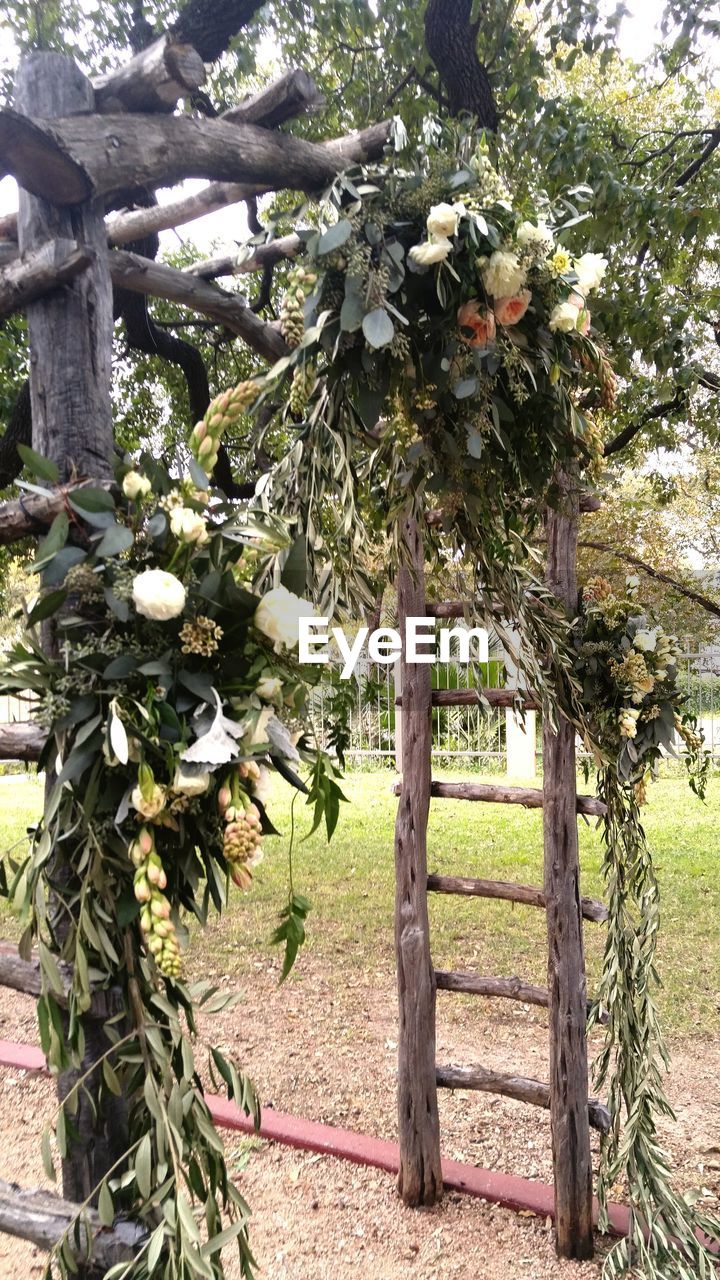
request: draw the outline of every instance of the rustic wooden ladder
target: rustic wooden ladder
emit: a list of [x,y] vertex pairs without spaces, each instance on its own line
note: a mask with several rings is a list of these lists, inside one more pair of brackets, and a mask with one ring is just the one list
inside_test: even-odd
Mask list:
[[[408,664],[404,650],[400,660],[402,781],[394,788],[400,797],[395,832],[396,884],[395,922],[399,1011],[398,1111],[400,1150],[399,1191],[408,1205],[432,1204],[442,1192],[437,1087],[492,1092],[550,1109],[554,1170],[557,1250],[560,1255],[583,1260],[593,1253],[590,1126],[606,1132],[611,1121],[607,1108],[588,1097],[587,1003],[582,920],[602,921],[608,918],[603,903],[580,897],[577,814],[598,815],[604,810],[596,798],[576,795],[575,729],[562,719],[557,732],[543,728],[543,790],[465,782],[435,782],[431,778],[432,706],[477,703],[477,694],[471,690],[432,691],[429,665]],[[435,970],[431,959],[427,891],[508,900],[546,909],[549,950],[547,989],[518,980]],[[543,888],[445,875],[427,875],[427,827],[431,797],[543,806],[545,870]],[[551,1077],[549,1083],[475,1066],[437,1066],[435,1032],[437,989],[519,1000],[549,1008]],[[577,500],[570,485],[559,510],[547,513],[548,582],[571,610],[576,602]],[[425,599],[423,542],[417,524],[410,522],[404,531],[410,559],[398,576],[399,629],[404,639],[406,617],[463,617],[462,602],[434,606]],[[494,705],[512,705],[512,691],[483,690]]]

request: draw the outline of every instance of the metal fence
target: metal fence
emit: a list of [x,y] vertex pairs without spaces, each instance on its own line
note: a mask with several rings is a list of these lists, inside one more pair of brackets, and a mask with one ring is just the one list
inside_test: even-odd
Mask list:
[[[394,759],[396,718],[394,666],[380,667],[366,662],[358,665],[349,687],[351,691],[349,722],[351,745],[347,755],[353,760]],[[506,710],[495,708],[442,706],[433,708],[433,756],[442,759],[462,757],[487,772],[506,771]],[[686,708],[696,716],[716,765],[720,764],[720,646],[686,651],[680,657],[680,686],[686,698]],[[454,663],[436,664],[432,669],[432,688],[443,689],[475,687],[479,684],[493,688],[505,685],[504,664],[497,658],[474,669]],[[336,692],[331,684],[323,683],[314,692],[314,713],[320,742],[327,743],[328,727],[332,719],[331,706]],[[539,719],[537,755],[541,752]]]

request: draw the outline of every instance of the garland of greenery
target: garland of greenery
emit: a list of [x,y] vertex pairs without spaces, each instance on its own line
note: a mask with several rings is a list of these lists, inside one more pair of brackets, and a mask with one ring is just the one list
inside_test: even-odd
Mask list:
[[577,667],[592,745],[602,753],[597,788],[608,809],[603,819],[604,858],[603,871],[607,889],[609,920],[602,976],[591,1021],[599,1022],[601,1010],[607,1014],[603,1045],[595,1065],[595,1086],[607,1085],[613,1127],[603,1141],[598,1186],[602,1227],[607,1227],[609,1193],[619,1180],[624,1186],[631,1212],[629,1233],[608,1253],[603,1274],[609,1280],[628,1274],[653,1280],[710,1280],[716,1273],[717,1257],[699,1240],[698,1231],[719,1240],[720,1224],[703,1215],[673,1190],[669,1164],[657,1134],[657,1116],[674,1116],[663,1087],[662,1071],[670,1064],[654,998],[660,980],[654,963],[660,920],[660,892],[640,814],[650,780],[679,734],[691,787],[702,799],[711,762],[693,718],[682,711],[683,698],[677,684],[677,644],[637,600],[638,578],[628,577],[624,594],[616,594],[607,580],[596,576],[584,587],[582,615],[576,628]]
[[[84,1040],[81,1018],[96,991],[120,989],[122,1013],[107,1023],[108,1047],[101,1064],[99,1107],[118,1094],[127,1101],[130,1145],[86,1202],[97,1199],[101,1222],[109,1226],[118,1214],[129,1214],[148,1226],[147,1240],[134,1264],[113,1267],[109,1277],[222,1277],[221,1247],[237,1239],[242,1275],[252,1275],[245,1203],[232,1181],[203,1093],[195,1062],[196,1006],[210,1013],[229,1004],[207,984],[181,981],[186,912],[204,924],[212,908],[222,911],[231,881],[246,891],[262,852],[262,835],[274,830],[265,806],[270,769],[304,791],[332,834],[341,797],[332,761],[313,746],[307,681],[297,662],[298,616],[312,611],[289,587],[305,581],[304,567],[281,521],[237,511],[209,498],[208,482],[222,434],[257,395],[254,384],[243,384],[215,401],[193,433],[189,472],[179,481],[149,454],[119,470],[117,492],[90,486],[69,490],[66,504],[39,547],[34,567],[42,589],[27,617],[26,637],[3,660],[2,687],[35,693],[34,716],[49,734],[41,762],[53,778],[29,855],[16,866],[9,894],[25,926],[19,951],[26,957],[38,945],[43,989],[37,1004],[42,1046],[52,1072],[82,1067]],[[227,1057],[211,1049],[212,1080],[259,1123],[259,1105],[251,1084]],[[291,888],[274,940],[285,944],[285,976],[304,937],[308,902]],[[82,1075],[59,1108],[52,1127],[58,1156],[65,1157],[80,1107],[92,1107]],[[46,1274],[73,1275],[88,1236],[78,1219],[52,1254]],[[57,482],[57,468],[28,451],[28,462],[43,479]],[[55,651],[40,646],[37,627],[51,618],[55,626]],[[260,598],[252,583],[280,570],[283,579]],[[58,958],[73,966],[67,1012]],[[44,1167],[55,1176],[50,1129],[43,1137]],[[309,788],[297,775],[310,768]]]

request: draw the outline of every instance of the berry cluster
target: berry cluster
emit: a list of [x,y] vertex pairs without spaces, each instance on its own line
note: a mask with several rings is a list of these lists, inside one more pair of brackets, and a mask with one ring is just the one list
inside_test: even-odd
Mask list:
[[308,362],[297,366],[294,370],[289,398],[289,408],[294,417],[301,418],[304,414],[317,380],[316,368],[314,363]]
[[252,882],[251,868],[259,864],[263,857],[261,848],[262,828],[259,809],[250,802],[234,780],[232,785],[225,784],[218,793],[218,802],[221,814],[226,824],[224,835],[224,853],[233,882],[241,889],[247,890]]
[[160,971],[170,977],[179,977],[181,967],[179,947],[174,927],[170,918],[171,910],[170,903],[163,891],[167,885],[167,877],[156,849],[153,833],[144,826],[128,851],[136,870],[134,881],[135,897],[141,907],[140,922],[148,950],[154,957]]
[[299,265],[288,274],[287,288],[282,300],[280,316],[280,328],[282,335],[289,346],[294,348],[298,346],[305,332],[304,305],[308,292],[317,280],[317,274]]
[[256,399],[258,394],[258,385],[252,381],[248,380],[217,397],[210,405],[203,419],[195,425],[190,438],[190,448],[194,456],[207,475],[212,475],[217,462],[220,443],[223,433],[234,424]]

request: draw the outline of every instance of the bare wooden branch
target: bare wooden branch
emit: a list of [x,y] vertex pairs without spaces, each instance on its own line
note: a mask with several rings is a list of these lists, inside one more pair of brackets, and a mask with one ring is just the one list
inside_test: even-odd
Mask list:
[[90,1209],[81,1210],[80,1206],[44,1190],[23,1190],[14,1184],[0,1179],[0,1232],[29,1241],[45,1251],[52,1250],[65,1233],[77,1223],[77,1257],[84,1259],[92,1258],[93,1262],[102,1272],[119,1263],[131,1262],[147,1237],[147,1232],[137,1223],[117,1220],[112,1229],[103,1228],[98,1213]]
[[[505,804],[519,804],[526,808],[541,808],[543,804],[543,792],[539,789],[467,782],[454,783],[433,781],[431,791],[432,797]],[[577,813],[589,816],[604,816],[605,810],[604,803],[595,797],[587,796],[577,796]],[[396,794],[401,794],[402,784],[396,782],[394,789]]]
[[114,481],[84,481],[79,484],[63,486],[45,494],[30,493],[16,500],[0,503],[0,545],[8,545],[49,526],[60,511],[66,508],[70,497],[77,490],[90,485],[95,488],[103,488],[110,492],[116,487]]
[[312,78],[304,70],[296,69],[288,72],[257,93],[225,112],[221,118],[230,123],[260,124],[268,128],[275,128],[289,120],[310,110],[325,106],[325,99]]
[[[0,941],[0,985],[37,998],[43,993],[43,986],[39,960],[34,952],[30,960],[24,960],[19,956],[17,945]],[[124,1007],[124,998],[121,990],[93,990],[90,1006],[86,1012],[87,1016],[103,1022],[120,1014]],[[72,988],[73,974],[71,966],[59,960],[57,964],[63,986],[63,993],[54,992],[54,997],[61,1006],[67,1006],[69,994]]]
[[[510,978],[485,977],[469,973],[435,970],[437,989],[457,993],[476,995],[486,998],[512,999],[524,1003],[547,1008],[549,1004],[549,993],[547,988],[524,982],[517,975]],[[600,1022],[607,1022],[608,1016],[606,1012],[602,1011],[599,1018]],[[587,1012],[589,1017],[592,1007],[592,1002],[587,1001]]]
[[[435,1067],[435,978],[430,952],[427,894],[427,826],[430,800],[431,752],[430,667],[408,662],[403,649],[401,671],[405,701],[401,727],[403,776],[412,782],[401,793],[395,825],[395,860],[396,872],[395,927],[399,1021],[398,1054],[398,1125],[400,1148],[399,1192],[406,1205],[433,1205],[443,1194]],[[423,616],[424,594],[423,541],[416,523],[407,520],[402,531],[409,554],[409,564],[400,568],[397,583],[399,617]]]
[[208,316],[239,336],[266,360],[273,362],[287,354],[289,349],[277,328],[266,323],[253,313],[244,299],[235,294],[222,291],[216,286],[181,271],[132,253],[116,250],[109,253],[110,271],[113,284],[118,287],[150,296],[163,298]]
[[46,742],[46,735],[40,726],[28,721],[0,725],[0,760],[9,761],[35,762],[39,759]]
[[[543,785],[544,881],[547,920],[550,1060],[550,1099],[556,1218],[556,1249],[559,1256],[582,1260],[593,1256],[592,1187],[592,1163],[587,1119],[588,1097],[587,1006],[583,931],[580,908],[580,869],[576,814],[583,798],[576,795],[575,727],[560,713],[556,728],[547,719],[543,726]],[[546,581],[571,620],[577,607],[577,547],[579,507],[579,490],[576,476],[559,470],[555,475],[556,504],[548,508],[546,518],[548,549]]]
[[202,59],[192,45],[180,42],[166,33],[126,63],[93,81],[96,111],[107,114],[121,112],[169,112],[174,109],[179,99],[193,93],[203,84],[206,78],[206,70]]
[[73,280],[95,260],[95,253],[90,249],[79,245],[73,240],[57,239],[48,242],[23,258],[19,258],[0,272],[0,318],[9,315],[53,290]]
[[[481,706],[481,698],[492,707],[504,708],[517,706],[529,710],[538,709],[539,705],[533,697],[518,689],[506,688],[501,689],[489,688],[480,689],[459,689],[433,690],[431,696],[432,706]],[[395,705],[402,706],[402,694],[395,699]]]
[[[477,1066],[462,1067],[449,1065],[437,1068],[437,1083],[439,1087],[454,1089],[468,1089],[485,1092],[495,1093],[546,1109],[550,1109],[550,1089],[548,1085],[531,1078],[502,1073]],[[587,1107],[589,1124],[604,1134],[610,1130],[611,1118],[608,1108],[597,1100],[589,1099]]]
[[[445,894],[456,894],[464,896],[475,896],[497,900],[503,900],[544,909],[546,905],[546,897],[543,889],[509,882],[465,877],[431,874],[428,878],[427,886],[429,891]],[[598,923],[608,920],[608,911],[605,904],[595,899],[584,897],[580,899],[582,914],[585,919]]]
[[256,193],[283,188],[311,191],[321,189],[349,162],[365,160],[382,153],[389,129],[387,122],[340,140],[318,144],[253,125],[178,116],[143,115],[142,122],[125,115],[85,115],[51,120],[33,119],[6,108],[0,112],[0,163],[27,191],[64,207],[141,186],[155,187],[173,185],[189,178],[202,178],[249,185]]
[[302,247],[302,242],[299,236],[291,234],[263,244],[242,246],[237,252],[199,261],[184,269],[187,273],[206,279],[259,272],[284,260],[296,258]]

